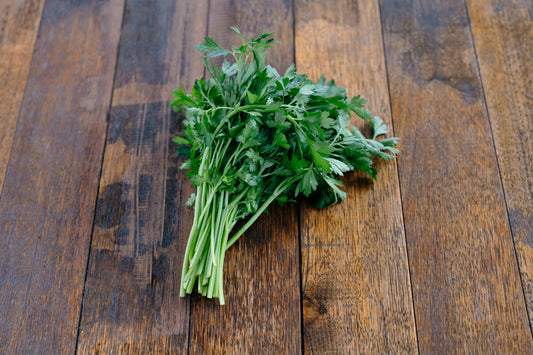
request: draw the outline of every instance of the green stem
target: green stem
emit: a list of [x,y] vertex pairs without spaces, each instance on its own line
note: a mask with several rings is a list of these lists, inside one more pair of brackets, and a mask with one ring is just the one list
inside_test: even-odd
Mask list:
[[252,225],[269,206],[276,198],[296,181],[300,178],[296,176],[286,180],[282,183],[254,214],[238,232],[234,234],[232,238],[228,242],[226,246],[226,250],[233,245],[244,232]]
[[230,197],[230,193],[226,191],[218,191],[217,186],[210,186],[205,183],[199,186],[199,195],[195,203],[195,216],[188,243],[182,273],[182,286],[180,292],[181,296],[192,292],[197,281],[198,283],[198,292],[207,297],[218,297],[221,305],[225,303],[223,288],[223,268],[225,253],[238,239],[283,192],[299,179],[297,175],[282,182],[237,233],[230,239],[229,234],[237,221],[242,201],[246,195],[246,190],[242,191],[239,195]]
[[[183,262],[182,273],[182,282],[180,290],[180,295],[181,297],[185,296],[185,290],[189,286],[184,282],[187,280],[186,275],[189,268],[189,262],[192,258],[194,249],[196,245],[198,234],[198,227],[199,225],[198,216],[196,212],[200,210],[200,205],[203,199],[204,192],[204,188],[200,185],[197,189],[197,194],[195,202],[195,213],[193,223],[187,244]],[[202,174],[204,169],[205,165],[209,158],[209,147],[207,147],[201,162],[199,169],[199,173]]]
[[184,268],[182,272],[182,287],[179,294],[183,296],[187,293],[191,294],[197,281],[198,292],[207,297],[219,297],[223,305],[222,278],[222,270],[223,256],[229,232],[236,222],[234,217],[237,215],[238,203],[233,203],[242,199],[244,195],[239,195],[230,202],[229,192],[212,190],[202,184],[205,192],[197,204],[198,210],[195,210],[195,224],[192,229],[188,245],[187,257],[188,261],[184,263]]

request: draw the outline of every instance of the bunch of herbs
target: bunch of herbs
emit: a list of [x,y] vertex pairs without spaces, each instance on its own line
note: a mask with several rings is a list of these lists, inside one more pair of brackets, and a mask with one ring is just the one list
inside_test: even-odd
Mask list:
[[[377,170],[372,166],[373,158],[392,159],[398,152],[396,146],[397,138],[385,138],[378,141],[376,137],[387,134],[387,128],[379,117],[373,117],[364,106],[367,101],[359,96],[349,99],[344,88],[335,85],[333,80],[326,82],[323,76],[316,84],[304,74],[298,73],[292,64],[282,76],[272,67],[265,64],[266,51],[275,41],[270,33],[263,33],[247,42],[236,27],[232,28],[242,39],[242,45],[229,50],[222,48],[211,37],[195,47],[204,53],[202,60],[211,78],[196,80],[190,96],[181,89],[175,90],[172,105],[177,110],[185,109],[185,131],[173,141],[180,146],[179,152],[189,157],[181,167],[188,170],[187,175],[197,189],[187,203],[194,206],[194,219],[185,254],[182,272],[181,296],[192,292],[196,283],[199,293],[210,298],[218,296],[220,304],[224,304],[223,271],[225,253],[273,202],[293,201],[300,196],[312,200],[318,209],[327,207],[345,199],[346,194],[338,177],[350,171],[361,170],[376,179]],[[362,119],[371,121],[373,137],[368,139],[356,128],[350,125],[351,112]],[[220,69],[212,60],[216,57],[224,57]],[[238,221],[246,219],[241,228],[234,232],[234,228]]]

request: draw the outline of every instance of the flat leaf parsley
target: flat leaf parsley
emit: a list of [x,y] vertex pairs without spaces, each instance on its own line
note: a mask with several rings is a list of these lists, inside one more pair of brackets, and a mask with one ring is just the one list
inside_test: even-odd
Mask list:
[[[372,166],[374,156],[384,159],[393,159],[398,152],[396,145],[398,138],[375,139],[388,131],[380,117],[373,117],[364,105],[367,101],[359,96],[349,99],[344,88],[336,86],[333,80],[326,82],[323,76],[316,84],[304,74],[298,73],[292,64],[282,76],[272,67],[265,64],[266,51],[275,41],[270,33],[263,33],[247,42],[236,27],[231,27],[242,39],[242,46],[227,50],[221,47],[211,37],[195,47],[204,53],[203,62],[211,78],[196,80],[190,96],[181,89],[175,90],[172,105],[177,110],[185,109],[185,132],[172,140],[181,147],[179,152],[189,157],[181,167],[188,170],[187,175],[197,190],[187,203],[194,206],[194,219],[185,254],[182,275],[181,296],[192,292],[196,283],[199,293],[210,298],[218,296],[220,304],[224,304],[223,283],[224,254],[274,201],[281,203],[294,200],[300,195],[312,200],[318,208],[323,208],[344,200],[346,196],[338,177],[349,171],[360,170],[376,179],[377,170]],[[374,133],[372,139],[364,137],[357,128],[350,126],[350,112],[371,122]],[[219,69],[210,58],[225,57]],[[232,231],[237,222],[246,219],[238,231]]]

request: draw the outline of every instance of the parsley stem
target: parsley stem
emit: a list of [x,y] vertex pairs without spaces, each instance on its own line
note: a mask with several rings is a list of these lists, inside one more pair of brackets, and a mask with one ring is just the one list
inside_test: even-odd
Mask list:
[[275,199],[296,181],[298,180],[296,176],[291,178],[287,179],[280,185],[278,187],[254,214],[237,233],[236,232],[228,242],[226,246],[226,250],[233,245],[244,232],[253,224],[268,207]]

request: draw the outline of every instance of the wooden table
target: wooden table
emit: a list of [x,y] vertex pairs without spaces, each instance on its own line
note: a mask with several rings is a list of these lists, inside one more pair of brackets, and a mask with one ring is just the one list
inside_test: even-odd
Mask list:
[[[531,326],[533,304],[533,7],[530,0],[363,1],[149,0],[0,0],[0,194],[0,354],[112,354],[125,353],[255,354],[452,353],[503,354],[533,353]],[[181,130],[180,117],[169,109],[172,88],[191,86],[204,73],[198,51],[191,49],[207,34],[227,46],[236,42],[229,26],[237,25],[248,38],[264,29],[275,32],[281,42],[271,50],[267,61],[282,70],[292,63],[316,80],[321,73],[347,88],[349,95],[361,94],[369,100],[368,107],[386,121],[400,139],[401,156],[395,161],[377,163],[380,178],[374,183],[360,173],[345,177],[347,201],[321,212],[301,203],[272,208],[227,254],[225,265],[226,306],[197,296],[179,298],[181,262],[193,212],[183,205],[193,189],[178,166],[182,161],[170,139]]]

